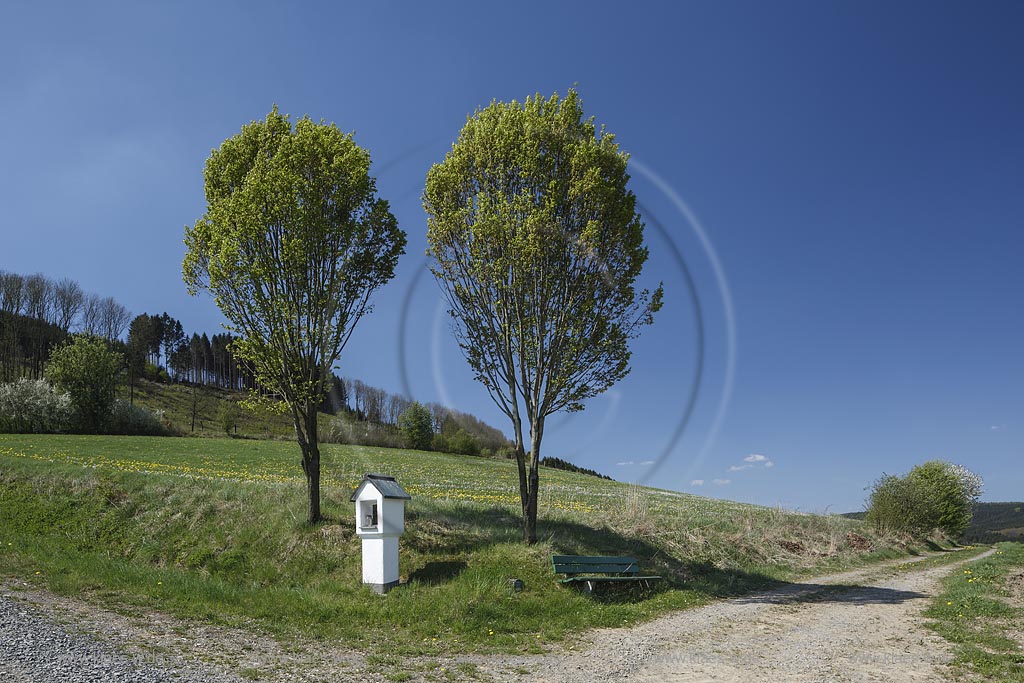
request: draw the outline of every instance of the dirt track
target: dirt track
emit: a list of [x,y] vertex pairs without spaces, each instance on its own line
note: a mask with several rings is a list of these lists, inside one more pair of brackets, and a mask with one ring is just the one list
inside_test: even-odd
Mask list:
[[938,580],[965,562],[929,569],[874,568],[828,576],[775,591],[749,596],[669,615],[632,629],[600,630],[591,634],[586,645],[567,655],[479,661],[479,665],[500,680],[524,680],[507,674],[518,666],[537,673],[529,679],[551,683],[627,679],[631,681],[745,683],[776,681],[796,683],[941,681],[941,668],[951,657],[948,643],[921,626],[921,614],[938,588]]
[[[542,655],[445,657],[404,661],[413,680],[451,680],[460,665],[475,665],[472,681],[574,683],[613,680],[710,683],[836,683],[941,681],[942,667],[952,657],[949,644],[923,627],[920,616],[940,579],[965,563],[993,553],[989,551],[971,559],[930,569],[890,564],[795,583],[776,591],[756,594],[672,614],[634,628],[596,630],[568,649]],[[85,603],[40,592],[0,588],[0,600],[14,609],[9,616],[48,630],[54,620],[73,623],[74,642],[91,653],[93,638],[105,664],[135,670],[141,665],[154,667],[154,680],[164,680],[160,671],[170,667],[176,680],[241,681],[232,673],[247,669],[260,672],[260,681],[385,681],[390,677],[356,653],[327,646],[294,650],[250,631],[183,623],[163,614],[129,618]],[[38,669],[53,674],[50,663],[69,659],[56,638],[41,637],[31,651]],[[1,673],[9,677],[19,669],[0,641],[0,664]],[[95,680],[87,677],[52,676],[54,681]],[[18,633],[24,633],[23,625],[8,623]],[[123,680],[151,680],[145,676]]]

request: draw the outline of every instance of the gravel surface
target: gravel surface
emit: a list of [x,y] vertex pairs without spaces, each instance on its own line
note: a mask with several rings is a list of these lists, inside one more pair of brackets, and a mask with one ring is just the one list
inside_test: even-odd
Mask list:
[[782,681],[789,683],[896,683],[944,680],[943,667],[952,657],[949,643],[922,626],[921,613],[939,589],[939,580],[963,564],[992,554],[991,550],[968,560],[929,569],[878,567],[826,576],[779,589],[678,612],[630,629],[595,630],[572,652],[535,658],[508,658],[490,665],[481,660],[481,669],[502,681],[524,680],[508,674],[517,670],[530,669],[529,680],[546,683],[615,680],[652,682],[755,683]]
[[782,681],[789,683],[855,683],[941,681],[944,666],[952,656],[949,644],[922,626],[921,612],[938,589],[939,579],[971,559],[934,568],[890,564],[811,579],[775,590],[674,613],[632,628],[594,630],[544,655],[480,655],[398,658],[386,666],[332,643],[281,643],[252,631],[183,621],[158,613],[120,614],[77,600],[56,596],[21,585],[0,584],[0,683],[154,682],[158,681],[240,683],[244,678],[287,683],[466,680],[517,683],[579,683],[606,680],[719,683]]
[[66,628],[33,607],[0,594],[0,681],[7,683],[152,683],[174,682],[179,683],[202,683],[237,680],[221,671],[201,670],[193,666],[169,666],[165,663],[157,663],[139,655],[127,655],[72,627]]

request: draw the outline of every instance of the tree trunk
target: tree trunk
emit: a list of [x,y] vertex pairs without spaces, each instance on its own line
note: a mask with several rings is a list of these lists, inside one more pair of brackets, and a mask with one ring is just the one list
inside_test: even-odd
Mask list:
[[311,457],[304,456],[303,467],[305,471],[307,480],[307,487],[308,507],[307,522],[310,524],[316,524],[322,520],[320,504],[320,462],[318,449],[314,448],[313,450],[318,451]]
[[[522,431],[522,424],[517,414],[513,421],[515,440],[515,455],[519,479],[519,483],[522,511],[524,524],[527,516],[529,496],[529,491],[526,461],[526,456]],[[524,526],[524,541],[526,539]]]
[[531,423],[531,448],[528,463],[527,489],[528,493],[525,504],[524,517],[524,541],[530,545],[537,543],[537,519],[539,495],[539,471],[540,449],[544,425],[543,418],[538,418]]
[[312,404],[307,404],[303,415],[293,412],[297,436],[302,453],[302,467],[306,476],[308,505],[307,522],[312,525],[322,521],[320,501],[320,456],[318,444],[318,427],[316,406]]
[[531,463],[529,478],[529,495],[526,513],[524,519],[524,540],[529,545],[537,543],[537,525],[538,493],[539,475],[535,466]]

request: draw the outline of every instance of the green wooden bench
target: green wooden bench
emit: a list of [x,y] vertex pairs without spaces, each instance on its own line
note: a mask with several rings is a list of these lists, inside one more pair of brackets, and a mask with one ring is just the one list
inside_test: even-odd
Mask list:
[[555,555],[551,557],[554,573],[567,576],[559,580],[561,583],[579,585],[589,592],[593,592],[595,586],[604,583],[620,583],[639,585],[645,588],[650,588],[651,583],[663,577],[641,575],[637,561],[634,557],[620,556],[615,557],[599,556],[577,556]]

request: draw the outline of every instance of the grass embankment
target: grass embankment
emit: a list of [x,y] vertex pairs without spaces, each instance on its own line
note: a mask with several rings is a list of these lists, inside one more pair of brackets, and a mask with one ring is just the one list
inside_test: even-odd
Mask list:
[[948,577],[943,583],[943,593],[934,600],[926,615],[933,620],[929,625],[947,640],[957,644],[953,673],[957,679],[997,681],[1001,683],[1024,682],[1024,544],[1004,542],[997,544],[995,553]]
[[[629,624],[663,612],[737,594],[812,572],[826,571],[902,554],[906,549],[853,520],[794,513],[633,486],[555,470],[543,470],[540,521],[541,542],[530,548],[519,542],[517,478],[512,462],[420,452],[330,445],[323,448],[324,526],[305,527],[304,486],[296,445],[282,442],[128,437],[50,436],[0,436],[0,574],[66,594],[90,596],[122,609],[156,609],[211,622],[262,629],[280,637],[314,636],[406,654],[489,650],[534,651],[546,643],[589,628]],[[382,599],[361,586],[361,550],[348,497],[364,471],[394,474],[414,497],[407,507],[407,530],[401,541],[401,570],[408,583]],[[647,596],[617,594],[603,599],[589,597],[557,584],[549,566],[550,554],[635,554],[645,570],[666,576],[661,589]],[[510,577],[522,578],[527,589],[517,594],[508,586]]]
[[[235,426],[230,433],[233,438],[266,440],[270,439],[295,441],[295,433],[291,415],[268,411],[255,412],[239,409],[238,401],[251,397],[248,393],[228,390],[219,387],[166,384],[140,380],[135,389],[135,403],[153,412],[159,412],[174,434],[192,437],[227,438],[220,414],[222,410],[229,409],[235,416]],[[397,443],[402,442],[393,427],[357,421],[350,415],[343,413],[336,415],[318,413],[321,441],[344,442],[387,443],[390,438]]]
[[[237,402],[248,397],[248,393],[232,391],[217,387],[198,386],[194,388],[185,384],[165,384],[143,380],[139,380],[134,390],[134,400],[136,404],[149,410],[162,413],[175,432],[191,436],[225,437],[225,431],[218,418],[219,412],[224,406],[232,404],[237,407]],[[241,437],[266,439],[275,438],[295,438],[294,428],[290,416],[277,414],[256,414],[247,410],[237,410],[236,427],[233,433]],[[195,417],[193,430],[193,410]],[[329,416],[321,416],[326,420]]]

